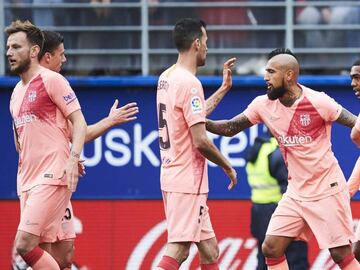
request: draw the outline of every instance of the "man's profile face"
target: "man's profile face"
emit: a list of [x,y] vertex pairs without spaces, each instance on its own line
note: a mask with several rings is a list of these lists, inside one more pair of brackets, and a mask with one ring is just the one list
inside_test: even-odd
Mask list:
[[351,81],[351,85],[354,91],[355,91],[355,95],[360,99],[360,66],[352,66],[350,73]]
[[[49,53],[49,62],[47,68],[51,70],[56,72],[60,72],[62,67],[62,64],[66,62],[65,52],[64,45],[62,42],[53,52],[54,53]],[[45,58],[45,55],[44,56]]]
[[278,64],[270,59],[267,64],[265,70],[264,80],[266,81],[267,89],[267,95],[270,100],[275,100],[282,97],[286,92],[286,89],[284,79],[284,75]]
[[202,27],[202,36],[200,40],[200,47],[198,56],[197,61],[197,66],[204,66],[206,61],[207,51],[208,50],[207,45],[207,39],[208,39],[206,31],[204,27]]
[[31,46],[27,39],[26,32],[18,32],[12,34],[8,37],[7,44],[7,49],[6,56],[7,56],[11,72],[15,74],[19,75],[27,71],[30,67],[31,62],[30,53]]

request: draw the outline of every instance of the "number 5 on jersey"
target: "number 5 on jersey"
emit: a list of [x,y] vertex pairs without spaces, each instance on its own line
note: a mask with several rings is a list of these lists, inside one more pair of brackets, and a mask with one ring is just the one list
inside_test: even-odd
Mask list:
[[165,118],[166,112],[166,105],[162,103],[159,103],[159,108],[158,112],[159,112],[158,116],[159,134],[159,142],[161,150],[165,150],[170,148],[170,141],[168,128],[167,121]]

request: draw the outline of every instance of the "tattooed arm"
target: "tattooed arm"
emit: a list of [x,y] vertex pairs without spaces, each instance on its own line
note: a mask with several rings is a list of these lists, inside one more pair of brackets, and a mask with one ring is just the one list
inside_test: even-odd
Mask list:
[[206,129],[210,132],[220,135],[231,137],[235,135],[243,130],[252,126],[253,125],[243,113],[242,113],[229,120],[224,120],[214,121],[207,119],[206,122]]
[[354,127],[356,120],[356,116],[354,115],[350,112],[344,108],[343,108],[336,122],[342,125],[352,128]]
[[232,73],[231,69],[234,65],[236,60],[236,58],[231,58],[226,61],[223,66],[223,80],[222,84],[213,95],[210,96],[206,101],[206,116],[209,116],[217,106],[222,99],[232,86]]

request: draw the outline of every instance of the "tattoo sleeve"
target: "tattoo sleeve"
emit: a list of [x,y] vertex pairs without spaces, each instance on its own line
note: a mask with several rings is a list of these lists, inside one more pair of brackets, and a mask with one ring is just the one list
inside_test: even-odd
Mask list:
[[206,115],[207,117],[210,115],[220,102],[224,96],[225,94],[225,92],[224,92],[219,89],[217,91],[206,100]]
[[355,115],[354,115],[350,112],[344,108],[343,108],[336,122],[340,124],[351,128],[354,127],[355,123],[356,123],[356,119],[357,119]]
[[215,134],[232,137],[243,130],[252,126],[253,125],[243,113],[242,113],[229,120],[220,120],[218,121],[206,120],[206,129],[211,132]]

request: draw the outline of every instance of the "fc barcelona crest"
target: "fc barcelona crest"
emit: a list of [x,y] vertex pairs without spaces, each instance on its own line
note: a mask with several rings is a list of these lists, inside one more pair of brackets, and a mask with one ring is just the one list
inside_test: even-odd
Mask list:
[[302,114],[304,115],[300,115],[300,124],[303,126],[307,126],[309,125],[311,121],[310,116],[309,114]]
[[37,96],[37,92],[35,91],[30,91],[28,97],[28,101],[30,102],[34,102],[35,101]]

